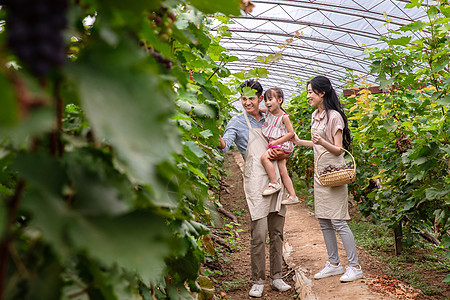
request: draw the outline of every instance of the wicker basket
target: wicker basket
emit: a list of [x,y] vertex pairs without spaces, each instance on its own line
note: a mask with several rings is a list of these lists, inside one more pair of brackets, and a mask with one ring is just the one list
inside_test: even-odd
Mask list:
[[348,169],[336,171],[329,173],[321,175],[318,174],[318,164],[319,160],[326,151],[322,152],[319,156],[316,161],[315,168],[316,175],[318,179],[322,186],[330,187],[334,187],[339,186],[350,183],[354,181],[356,177],[356,164],[355,160],[353,156],[350,152],[343,148],[340,148],[348,153],[351,157],[353,161],[353,169]]

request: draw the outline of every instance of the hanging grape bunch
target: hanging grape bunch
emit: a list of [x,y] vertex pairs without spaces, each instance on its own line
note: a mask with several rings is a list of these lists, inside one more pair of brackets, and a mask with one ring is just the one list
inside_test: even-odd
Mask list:
[[411,148],[411,141],[407,136],[406,134],[403,134],[396,140],[395,145],[397,149],[400,154],[404,153],[407,149]]
[[164,58],[159,52],[155,51],[151,48],[149,47],[148,49],[148,53],[154,57],[156,61],[164,66],[165,66],[166,69],[170,69],[172,68],[172,64],[171,60]]
[[321,171],[319,175],[323,175],[335,172],[349,169],[353,169],[354,167],[353,163],[352,165],[345,165],[341,166],[329,165],[327,166]]
[[[176,20],[176,17],[173,12],[168,11],[167,7],[162,7],[157,11],[153,12],[149,14],[149,18],[151,27],[158,32],[158,37],[164,41],[164,42],[168,42],[170,37],[173,32],[173,24]],[[156,51],[150,47],[148,49],[148,53],[154,57],[157,62],[163,65],[167,69],[172,69],[172,62]]]
[[66,11],[68,7],[68,0],[0,0],[0,4],[5,5],[7,9],[6,26],[7,41],[8,45],[25,67],[26,67],[37,77],[42,78],[46,76],[51,70],[64,64],[66,60],[65,46],[62,31],[67,26]]
[[153,12],[149,14],[149,18],[151,27],[157,31],[159,36],[163,41],[167,42],[172,34],[173,32],[173,25],[176,20],[176,17],[174,13],[169,11],[166,7],[162,7],[157,11]]

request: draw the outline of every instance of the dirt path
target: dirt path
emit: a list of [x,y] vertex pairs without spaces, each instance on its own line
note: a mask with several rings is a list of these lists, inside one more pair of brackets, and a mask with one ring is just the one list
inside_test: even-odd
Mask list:
[[[289,206],[286,217],[285,232],[285,242],[289,243],[293,250],[290,256],[295,265],[300,267],[305,270],[308,278],[312,279],[314,274],[323,268],[327,259],[327,254],[319,224],[311,211],[303,204]],[[370,290],[366,282],[373,274],[370,273],[376,264],[371,260],[369,268],[366,263],[367,257],[358,251],[360,258],[360,263],[366,276],[362,280],[358,280],[348,283],[342,283],[338,280],[340,276],[335,276],[318,280],[313,280],[313,291],[319,299],[329,299],[350,300],[359,299],[363,300],[390,299],[396,299],[377,294]],[[338,239],[338,246],[341,262],[344,266],[347,265],[347,261],[344,248],[342,242]]]
[[[285,240],[293,250],[289,255],[291,262],[303,269],[307,277],[312,280],[313,285],[312,290],[320,300],[328,299],[351,300],[377,300],[414,299],[408,298],[391,297],[377,293],[370,288],[377,277],[383,273],[383,266],[372,257],[358,249],[359,259],[365,275],[363,279],[348,283],[340,283],[338,276],[317,280],[312,279],[313,275],[324,267],[327,257],[326,250],[320,228],[316,219],[311,211],[303,204],[289,206],[286,217],[285,232]],[[238,212],[238,221],[242,230],[239,234],[239,240],[235,241],[239,249],[231,254],[224,250],[220,256],[222,260],[221,267],[222,276],[216,276],[216,288],[218,292],[222,291],[222,299],[249,299],[248,292],[251,286],[250,257],[249,243],[250,239],[249,223],[250,219],[247,209],[242,183],[241,167],[243,162],[240,153],[227,153],[224,166],[227,170],[228,175],[225,179],[229,186],[220,193],[220,202],[226,210],[234,213]],[[272,291],[267,279],[262,299],[293,299],[297,294],[294,288],[284,293]],[[293,270],[285,266],[286,282],[294,287]],[[342,264],[347,266],[347,261],[342,243],[338,239],[338,246]],[[268,248],[266,247],[266,273],[269,274]]]

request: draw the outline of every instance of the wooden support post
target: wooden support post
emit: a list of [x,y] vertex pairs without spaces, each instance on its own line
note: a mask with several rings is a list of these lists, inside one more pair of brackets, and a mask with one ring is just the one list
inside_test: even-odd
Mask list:
[[290,255],[293,249],[286,240],[283,245],[283,258],[288,267],[294,270],[295,289],[298,294],[298,299],[303,300],[318,300],[317,296],[312,289],[313,284],[311,280],[307,278],[306,273],[300,266],[296,266],[290,257]]
[[402,235],[403,237],[402,229],[402,225],[401,220],[398,225],[394,228],[395,246],[395,253],[396,255],[400,255],[403,249],[402,246]]

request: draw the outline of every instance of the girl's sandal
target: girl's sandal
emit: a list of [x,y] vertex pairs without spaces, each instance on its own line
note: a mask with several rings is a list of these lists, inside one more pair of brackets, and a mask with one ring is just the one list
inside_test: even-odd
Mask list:
[[282,205],[291,205],[300,203],[300,202],[297,196],[294,197],[289,195],[290,196],[286,198],[286,199],[281,202]]
[[[264,190],[262,194],[264,196],[272,195],[273,194],[277,192],[281,189],[281,185],[277,183],[278,184],[275,184],[269,183],[269,187]],[[273,188],[270,188],[271,187]]]

